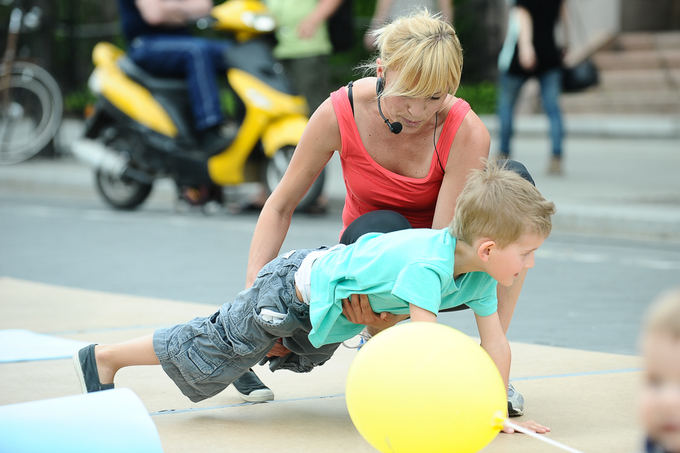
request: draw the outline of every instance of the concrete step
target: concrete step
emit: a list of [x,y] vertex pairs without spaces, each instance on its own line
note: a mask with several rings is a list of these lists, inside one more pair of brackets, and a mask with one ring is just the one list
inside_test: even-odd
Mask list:
[[652,91],[674,90],[680,87],[680,68],[670,69],[671,70],[655,69],[610,70],[599,71],[600,81],[598,89],[609,91],[624,91],[629,90]]
[[680,68],[680,48],[674,49],[648,50],[632,50],[623,52],[619,51],[605,51],[597,52],[593,57],[595,63],[600,70],[629,70],[652,69]]
[[680,114],[680,91],[670,91],[666,90],[654,91],[617,91],[596,90],[579,93],[564,94],[561,99],[561,105],[564,112],[573,114],[583,113],[653,114]]
[[669,31],[667,32],[629,32],[618,35],[607,47],[607,50],[616,51],[651,50],[662,49],[666,49],[671,50],[680,48],[680,32],[676,31]]

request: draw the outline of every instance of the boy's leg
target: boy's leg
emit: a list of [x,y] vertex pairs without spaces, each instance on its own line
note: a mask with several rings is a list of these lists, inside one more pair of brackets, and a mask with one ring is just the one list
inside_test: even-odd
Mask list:
[[113,388],[114,377],[118,370],[126,366],[139,365],[158,365],[159,361],[154,351],[152,334],[122,343],[107,345],[90,345],[77,352],[74,356],[74,364],[83,392],[93,392]]

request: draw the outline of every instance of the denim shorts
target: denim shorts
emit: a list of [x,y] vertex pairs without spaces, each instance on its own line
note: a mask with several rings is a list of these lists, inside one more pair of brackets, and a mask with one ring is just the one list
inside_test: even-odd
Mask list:
[[[283,344],[293,352],[276,363],[289,362],[289,366],[280,367],[299,372],[306,372],[328,360],[340,344],[336,343],[316,348],[309,342],[308,335],[311,328],[308,305],[298,300],[295,292],[294,275],[306,255],[313,250],[306,249],[293,251],[278,257],[263,267],[252,286],[238,294],[233,302],[222,305],[218,311],[210,317],[196,318],[186,323],[155,331],[153,337],[153,347],[163,369],[187,397],[192,401],[197,402],[215,395],[220,392],[251,367],[259,362],[274,345],[277,339],[282,338]],[[281,314],[280,320],[260,315],[263,309]]]

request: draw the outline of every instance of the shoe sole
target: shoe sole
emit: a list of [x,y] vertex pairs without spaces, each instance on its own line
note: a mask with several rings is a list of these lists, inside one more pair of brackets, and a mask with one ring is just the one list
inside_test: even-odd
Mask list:
[[511,417],[517,417],[525,415],[523,410],[516,410],[512,408],[512,403],[508,402],[508,416]]
[[269,389],[259,389],[255,390],[248,395],[242,393],[237,390],[237,392],[242,399],[247,402],[251,402],[258,403],[274,400],[274,396],[273,392]]
[[88,393],[86,384],[84,379],[84,375],[80,361],[79,356],[79,350],[73,356],[73,363],[74,367],[81,389],[81,393]]

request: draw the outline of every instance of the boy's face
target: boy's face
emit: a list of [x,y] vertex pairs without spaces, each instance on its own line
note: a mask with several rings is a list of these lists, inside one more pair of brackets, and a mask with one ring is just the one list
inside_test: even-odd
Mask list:
[[674,338],[669,334],[653,333],[644,340],[643,347],[644,366],[643,387],[640,400],[640,415],[647,434],[657,443],[666,450],[673,453],[680,453],[680,339]]
[[496,246],[490,251],[487,266],[487,272],[493,278],[502,286],[511,286],[519,275],[523,271],[534,266],[534,252],[541,246],[545,239],[544,236],[533,233],[525,233],[516,241],[502,248]]

